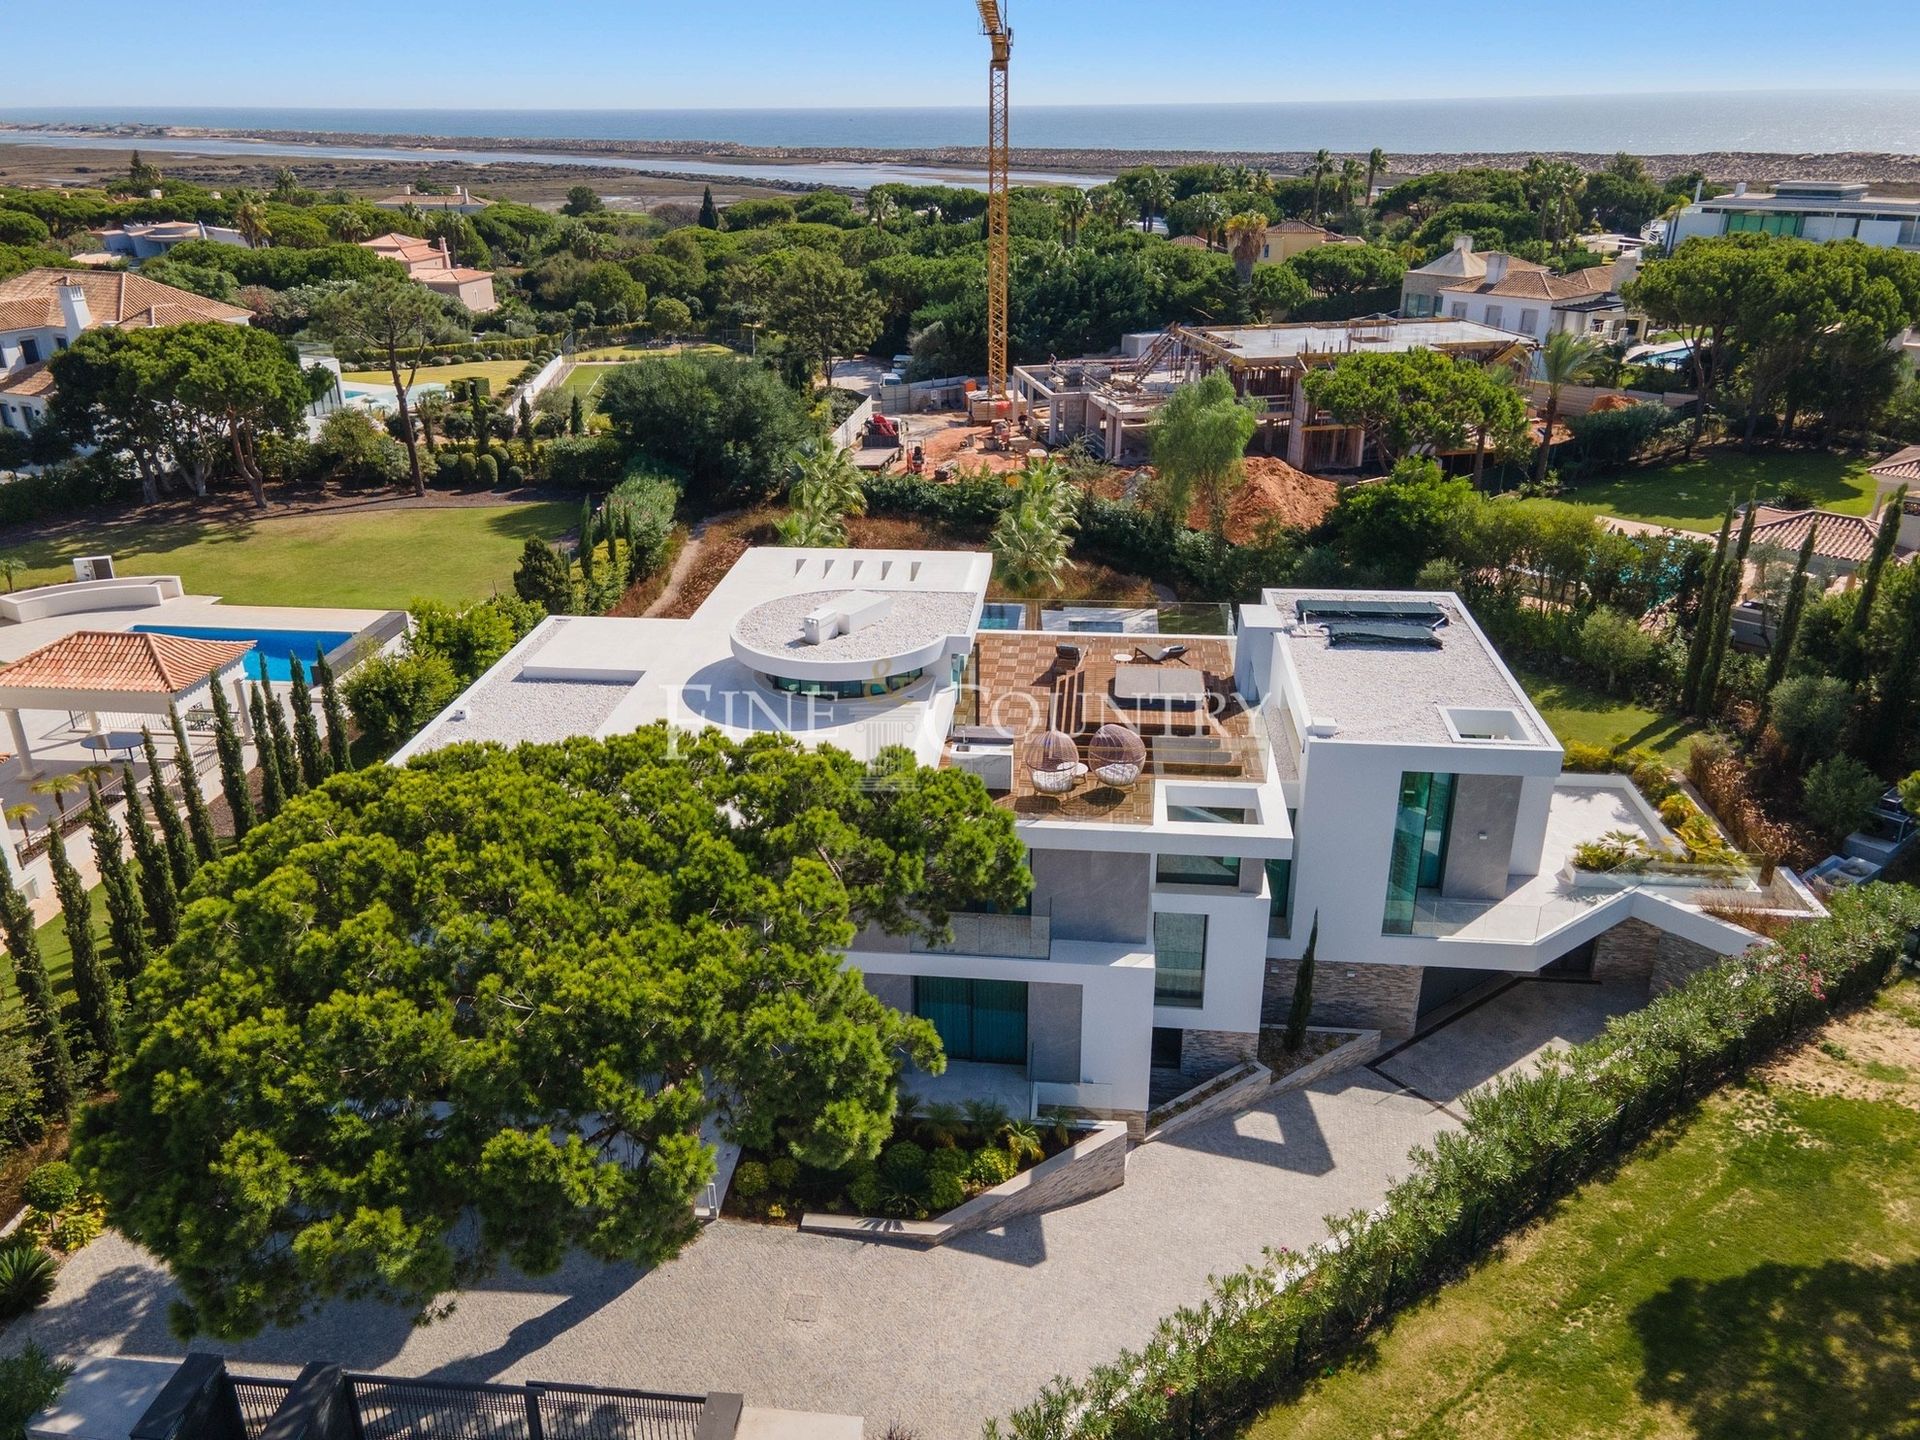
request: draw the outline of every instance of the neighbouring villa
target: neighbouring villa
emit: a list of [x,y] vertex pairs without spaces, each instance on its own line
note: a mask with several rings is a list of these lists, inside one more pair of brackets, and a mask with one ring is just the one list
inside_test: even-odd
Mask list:
[[968,769],[1013,816],[1031,857],[1033,897],[1022,913],[959,914],[945,944],[866,932],[848,954],[877,995],[936,1024],[963,1092],[1018,1096],[1029,1107],[1140,1124],[1151,1104],[1254,1057],[1262,1025],[1283,1019],[1317,918],[1314,1022],[1408,1036],[1439,1009],[1518,974],[1564,971],[1653,990],[1758,942],[1743,917],[1821,914],[1819,903],[1790,873],[1652,863],[1626,871],[1587,871],[1574,862],[1581,846],[1623,833],[1652,852],[1672,853],[1670,832],[1626,777],[1562,774],[1562,748],[1457,595],[1270,589],[1259,605],[1146,609],[988,602],[989,556],[963,552],[761,548],[747,551],[690,619],[551,617],[403,747],[394,762],[464,739],[510,743],[621,733],[650,722],[786,733],[866,758],[900,744],[924,763]]
[[1667,251],[1691,237],[1746,233],[1792,236],[1812,240],[1856,239],[1867,245],[1920,249],[1920,199],[1874,195],[1866,183],[1823,180],[1778,181],[1770,191],[1751,190],[1746,182],[1737,182],[1730,193],[1686,205],[1668,230]]
[[1612,262],[1559,275],[1544,266],[1500,251],[1477,252],[1471,234],[1456,235],[1451,249],[1426,265],[1408,270],[1402,280],[1401,313],[1410,318],[1439,317],[1485,325],[1544,344],[1552,333],[1566,332],[1612,342],[1635,330],[1618,290],[1638,273],[1638,253],[1624,253]]
[[362,247],[402,265],[413,280],[429,289],[458,301],[473,313],[484,313],[497,308],[491,271],[454,265],[446,240],[433,241],[396,233],[389,233],[361,243]]
[[45,421],[56,385],[47,364],[53,354],[68,347],[84,332],[99,326],[135,329],[206,320],[248,325],[253,317],[248,310],[155,282],[130,272],[95,272],[37,268],[0,282],[0,428],[28,433]]

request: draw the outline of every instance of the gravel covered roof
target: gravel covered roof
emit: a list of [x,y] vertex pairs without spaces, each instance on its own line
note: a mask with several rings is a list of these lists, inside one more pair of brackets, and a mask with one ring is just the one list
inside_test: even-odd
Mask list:
[[932,591],[883,591],[891,602],[888,614],[877,622],[819,644],[807,644],[801,629],[804,616],[830,602],[858,592],[850,589],[813,590],[764,602],[745,612],[735,624],[734,636],[755,651],[773,656],[785,652],[797,658],[820,661],[880,660],[904,655],[947,636],[969,633],[978,597],[968,592]]

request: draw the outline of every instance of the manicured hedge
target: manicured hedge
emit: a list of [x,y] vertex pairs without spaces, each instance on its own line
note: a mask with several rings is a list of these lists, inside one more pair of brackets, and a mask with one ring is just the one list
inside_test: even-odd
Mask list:
[[1273,1254],[1267,1262],[1216,1282],[1209,1298],[1164,1320],[1144,1347],[1097,1368],[1084,1381],[1057,1379],[1030,1405],[987,1434],[1024,1440],[1133,1440],[1225,1436],[1335,1358],[1399,1308],[1429,1294],[1581,1181],[1627,1152],[1685,1106],[1847,1004],[1863,1000],[1884,983],[1920,919],[1920,890],[1876,883],[1835,897],[1830,919],[1799,924],[1759,951],[1697,975],[1530,1076],[1504,1078],[1466,1098],[1466,1125],[1414,1154],[1412,1171],[1373,1213],[1356,1212],[1331,1222],[1332,1240],[1300,1256]]

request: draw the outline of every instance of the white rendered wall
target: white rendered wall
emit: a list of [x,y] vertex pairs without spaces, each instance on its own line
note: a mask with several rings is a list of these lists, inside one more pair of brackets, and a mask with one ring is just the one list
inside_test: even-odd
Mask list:
[[1151,1025],[1174,1028],[1250,1032],[1259,1030],[1267,949],[1268,895],[1262,861],[1248,858],[1242,863],[1256,868],[1261,883],[1256,891],[1200,886],[1153,886],[1153,912],[1206,915],[1207,919],[1203,1004],[1198,1007],[1153,1006]]

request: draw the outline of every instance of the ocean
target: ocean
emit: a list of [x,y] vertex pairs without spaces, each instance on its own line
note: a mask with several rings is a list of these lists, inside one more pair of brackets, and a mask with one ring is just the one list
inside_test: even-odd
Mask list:
[[[1562,151],[1664,153],[1759,151],[1813,154],[1852,151],[1920,154],[1920,91],[1745,91],[1520,98],[1167,105],[1050,106],[1014,103],[1011,138],[1017,147],[1050,149],[1213,151],[1306,151],[1429,153]],[[534,110],[350,109],[178,106],[0,108],[0,120],[18,123],[151,124],[261,131],[300,130],[471,138],[703,141],[774,147],[856,147],[911,149],[984,143],[984,94],[981,106],[934,108],[648,110]]]

